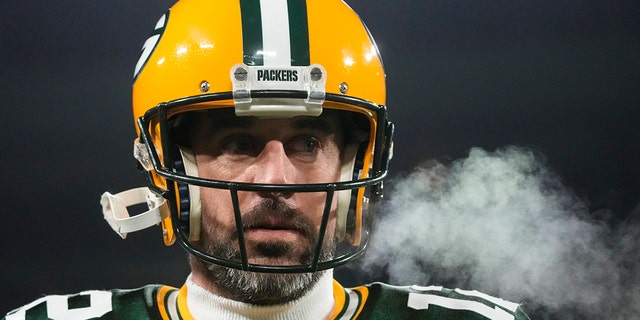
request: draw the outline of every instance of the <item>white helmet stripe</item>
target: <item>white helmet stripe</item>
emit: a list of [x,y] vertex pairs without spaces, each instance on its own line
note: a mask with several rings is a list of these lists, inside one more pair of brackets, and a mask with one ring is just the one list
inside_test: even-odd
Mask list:
[[260,9],[261,13],[263,48],[262,53],[265,66],[291,66],[291,52],[289,28],[288,9],[287,0],[260,0]]

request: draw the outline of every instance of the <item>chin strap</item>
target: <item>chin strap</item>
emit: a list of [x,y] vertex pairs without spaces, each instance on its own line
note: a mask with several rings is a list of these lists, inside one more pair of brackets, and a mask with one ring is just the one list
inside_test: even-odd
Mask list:
[[[124,239],[128,233],[138,231],[160,223],[162,219],[169,216],[169,209],[166,200],[152,192],[147,187],[140,187],[121,192],[114,195],[108,192],[103,193],[100,202],[102,206],[104,217],[114,231]],[[127,207],[137,205],[147,203],[149,210],[131,217]]]

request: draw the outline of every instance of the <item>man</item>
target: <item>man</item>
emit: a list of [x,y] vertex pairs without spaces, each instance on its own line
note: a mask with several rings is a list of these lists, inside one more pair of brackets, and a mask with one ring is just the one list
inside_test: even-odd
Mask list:
[[[165,244],[179,243],[188,253],[192,272],[181,289],[156,285],[130,290],[89,291],[74,295],[45,297],[9,313],[5,319],[78,319],[101,318],[165,319],[520,319],[528,319],[518,305],[473,291],[450,290],[439,287],[394,287],[380,283],[346,289],[332,279],[332,269],[362,255],[368,242],[371,222],[382,196],[382,183],[391,154],[393,126],[385,114],[385,76],[377,48],[358,16],[343,2],[336,0],[181,0],[161,17],[144,46],[134,74],[133,107],[138,135],[133,148],[149,186],[112,195],[106,192],[101,201],[106,220],[123,239],[127,233],[160,224]],[[147,202],[149,211],[131,216],[126,207]]]

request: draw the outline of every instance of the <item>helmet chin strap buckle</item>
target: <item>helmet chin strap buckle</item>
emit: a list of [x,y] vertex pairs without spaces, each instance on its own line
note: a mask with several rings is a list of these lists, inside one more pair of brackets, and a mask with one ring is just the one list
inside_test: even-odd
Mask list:
[[[102,206],[104,217],[111,227],[121,238],[125,239],[128,233],[138,231],[160,223],[163,219],[169,215],[168,206],[165,199],[153,193],[147,187],[140,187],[121,192],[114,195],[108,192],[103,193],[100,202]],[[128,207],[146,203],[150,210],[131,216]]]

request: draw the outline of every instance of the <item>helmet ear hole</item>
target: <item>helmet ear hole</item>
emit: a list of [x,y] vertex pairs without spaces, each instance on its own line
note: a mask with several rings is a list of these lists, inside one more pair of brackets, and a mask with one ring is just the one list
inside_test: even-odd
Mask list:
[[[179,227],[188,237],[189,241],[198,241],[200,238],[201,214],[200,196],[199,187],[179,181],[175,181],[179,207],[178,206],[179,219]],[[174,167],[176,171],[185,173],[188,176],[197,176],[197,168],[195,162],[195,157],[190,149],[179,147],[179,151],[174,162]]]

